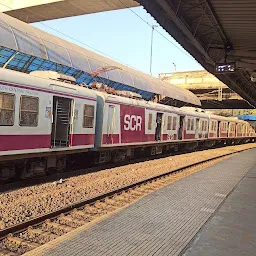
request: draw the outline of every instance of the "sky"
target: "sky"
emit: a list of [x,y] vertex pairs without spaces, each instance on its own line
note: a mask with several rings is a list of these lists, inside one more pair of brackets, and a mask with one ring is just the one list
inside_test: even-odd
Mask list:
[[[173,63],[176,65],[176,70],[180,71],[203,70],[202,66],[173,39],[142,7],[133,8],[99,13],[66,18],[32,24],[43,30],[72,42],[97,53],[105,56],[143,72],[150,74],[150,59],[151,45],[152,25],[158,25],[154,33],[153,42],[152,75],[158,77],[158,73],[174,72],[175,70]],[[62,33],[68,35],[69,37],[64,36]]]

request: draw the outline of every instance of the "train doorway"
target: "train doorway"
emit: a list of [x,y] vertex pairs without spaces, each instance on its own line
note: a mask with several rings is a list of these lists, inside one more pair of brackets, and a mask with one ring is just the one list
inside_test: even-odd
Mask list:
[[67,98],[53,96],[53,120],[52,125],[51,142],[51,146],[54,147],[69,147],[70,145],[70,133],[71,127],[70,128],[71,119],[71,112],[72,100]]
[[156,120],[156,124],[155,139],[156,141],[161,140],[162,134],[162,121],[163,113],[157,113]]
[[185,118],[184,116],[180,116],[180,119],[179,124],[180,124],[178,132],[178,139],[180,140],[184,139],[183,138],[184,122]]
[[199,137],[200,123],[200,119],[197,118],[196,121],[196,127],[195,134],[195,138],[198,139]]
[[217,138],[221,137],[220,136],[220,132],[221,126],[220,128],[221,124],[221,121],[218,121],[217,132]]

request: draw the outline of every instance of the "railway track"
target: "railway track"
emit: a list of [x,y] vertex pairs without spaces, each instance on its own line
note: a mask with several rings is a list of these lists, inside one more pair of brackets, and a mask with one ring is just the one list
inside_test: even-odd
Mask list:
[[185,166],[181,168],[146,179],[140,181],[97,196],[74,204],[50,213],[38,217],[30,220],[2,230],[0,230],[0,256],[5,255],[21,255],[73,230],[103,216],[123,207],[152,192],[190,174],[190,173],[182,175],[174,180],[173,176],[184,172],[194,167],[198,167],[203,164],[243,151],[248,149],[243,149],[237,151],[206,159],[196,163]]

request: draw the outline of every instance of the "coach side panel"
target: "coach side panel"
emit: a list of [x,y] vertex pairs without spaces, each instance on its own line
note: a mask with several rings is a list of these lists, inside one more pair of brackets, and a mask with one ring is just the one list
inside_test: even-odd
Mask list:
[[[0,155],[4,155],[27,154],[32,153],[69,150],[78,149],[89,148],[94,146],[95,123],[96,104],[96,100],[81,96],[70,97],[68,93],[53,91],[52,90],[36,88],[23,85],[12,84],[4,82],[0,82],[0,98],[1,102],[0,129],[0,137],[1,141],[0,146]],[[70,133],[70,147],[62,148],[51,148],[51,138],[53,114],[53,96],[70,98],[72,103],[71,117],[70,124],[71,128]],[[85,118],[88,118],[84,112],[85,106],[93,106],[93,115],[90,116],[92,125],[89,127],[84,126]]]

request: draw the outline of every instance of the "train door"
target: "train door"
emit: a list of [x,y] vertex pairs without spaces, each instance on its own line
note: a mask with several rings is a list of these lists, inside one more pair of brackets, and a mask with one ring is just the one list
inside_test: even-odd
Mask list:
[[198,139],[199,138],[200,124],[200,119],[197,118],[196,121],[195,137],[195,139]]
[[108,111],[107,128],[107,133],[109,142],[107,142],[112,144],[114,143],[113,140],[113,135],[115,132],[115,106],[113,105],[109,105],[108,107]]
[[182,140],[183,139],[183,135],[184,123],[185,116],[180,116],[179,126],[178,135],[178,140]]
[[221,137],[220,136],[221,124],[222,124],[221,121],[218,121],[217,132],[217,138]]
[[157,113],[156,120],[156,124],[155,139],[156,141],[161,140],[162,134],[162,125],[163,113]]
[[53,118],[52,125],[51,142],[51,146],[54,147],[66,147],[70,146],[70,140],[71,122],[71,118],[72,100],[67,98],[60,97],[54,96],[53,99]]

